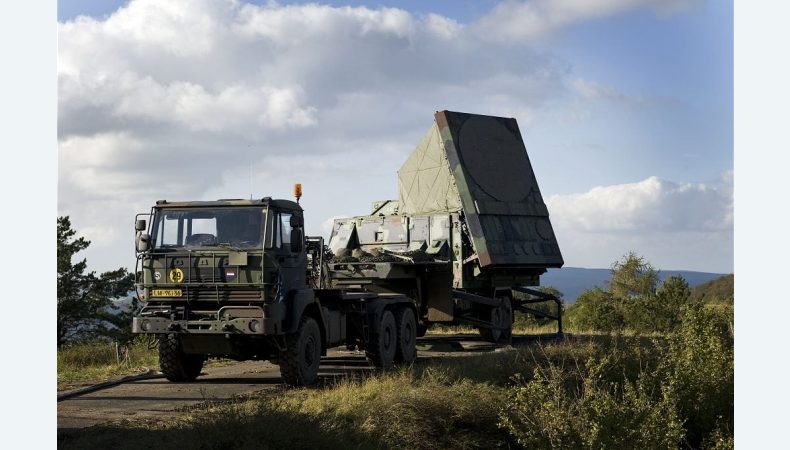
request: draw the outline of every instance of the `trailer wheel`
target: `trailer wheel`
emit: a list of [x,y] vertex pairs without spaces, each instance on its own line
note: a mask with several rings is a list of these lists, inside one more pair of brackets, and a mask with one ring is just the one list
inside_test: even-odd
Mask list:
[[384,310],[378,323],[374,333],[372,333],[370,345],[366,352],[367,359],[376,366],[382,368],[386,368],[392,366],[396,354],[397,346],[397,337],[396,322],[392,312],[388,310]]
[[297,332],[290,334],[286,336],[286,349],[280,352],[278,360],[282,379],[287,384],[293,386],[312,385],[317,379],[321,353],[321,342],[320,329],[315,319],[306,316],[301,319]]
[[491,309],[490,316],[490,322],[498,328],[478,328],[481,336],[484,340],[495,343],[499,343],[507,341],[511,338],[512,334],[513,314],[511,302],[508,298],[502,298],[503,302],[498,306]]
[[414,362],[417,357],[416,342],[417,332],[416,320],[412,309],[408,307],[402,307],[397,312],[396,322],[397,330],[397,349],[395,357],[395,361],[399,362],[410,363]]
[[160,370],[170,382],[183,382],[194,381],[201,372],[205,358],[203,355],[197,355],[185,354],[182,349],[180,338],[175,334],[170,334],[159,339],[159,356]]

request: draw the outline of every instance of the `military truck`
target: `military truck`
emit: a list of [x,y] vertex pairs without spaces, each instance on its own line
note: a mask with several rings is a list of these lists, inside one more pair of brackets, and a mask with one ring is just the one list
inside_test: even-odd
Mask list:
[[[208,356],[243,360],[269,360],[279,365],[285,384],[306,385],[316,381],[321,356],[334,345],[363,350],[371,364],[381,367],[414,362],[417,356],[416,341],[432,323],[467,324],[477,327],[484,338],[497,343],[510,339],[515,310],[556,320],[562,333],[561,310],[558,298],[533,289],[547,268],[562,266],[563,260],[515,119],[442,111],[435,114],[435,122],[399,171],[399,199],[375,202],[369,215],[336,220],[328,243],[321,237],[305,237],[300,184],[295,187],[296,201],[271,199],[188,202],[158,201],[149,212],[136,215],[136,287],[144,305],[133,320],[133,332],[157,338],[161,370],[170,381],[194,381]],[[550,301],[557,305],[554,313],[527,306]]]

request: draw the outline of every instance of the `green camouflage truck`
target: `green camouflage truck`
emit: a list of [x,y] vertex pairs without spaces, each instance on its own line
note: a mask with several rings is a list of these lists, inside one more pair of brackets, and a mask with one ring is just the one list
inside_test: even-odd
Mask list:
[[[469,324],[478,328],[483,338],[497,343],[510,337],[515,310],[558,321],[558,332],[562,332],[559,299],[533,289],[547,268],[562,266],[563,260],[515,119],[442,111],[435,114],[435,122],[399,171],[399,199],[375,202],[369,215],[336,220],[328,243],[321,237],[305,237],[303,211],[298,202],[302,190],[297,184],[296,201],[271,199],[192,202],[159,201],[147,212],[136,217],[137,292],[144,305],[133,320],[133,332],[158,338],[161,370],[170,381],[194,381],[208,356],[242,360],[269,360],[279,365],[285,384],[304,385],[316,382],[321,355],[334,346],[363,349],[371,364],[382,367],[416,360],[416,340],[432,323]],[[556,302],[556,315],[529,307],[531,303]]]

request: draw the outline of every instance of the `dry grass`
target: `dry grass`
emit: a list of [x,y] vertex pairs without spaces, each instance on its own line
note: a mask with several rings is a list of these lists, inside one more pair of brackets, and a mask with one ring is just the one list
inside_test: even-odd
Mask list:
[[[143,339],[138,339],[128,347],[128,351],[118,354],[114,343],[106,342],[85,343],[65,346],[57,350],[57,391],[67,390],[131,375],[143,373],[149,370],[159,370],[158,349],[149,349]],[[205,366],[210,367],[229,364],[230,360],[210,360]]]
[[69,389],[112,379],[127,375],[137,374],[150,369],[158,369],[158,355],[156,350],[149,350],[143,341],[137,341],[128,348],[128,353],[119,359],[113,343],[100,342],[80,344],[64,347],[57,351],[57,378],[58,390]]

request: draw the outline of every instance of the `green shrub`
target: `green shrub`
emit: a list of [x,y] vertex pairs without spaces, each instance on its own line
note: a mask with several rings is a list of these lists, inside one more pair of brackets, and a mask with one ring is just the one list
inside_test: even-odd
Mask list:
[[718,308],[706,307],[698,304],[687,309],[678,332],[669,337],[669,352],[658,372],[665,378],[663,388],[665,395],[675,400],[686,431],[686,439],[689,445],[696,448],[711,436],[722,433],[721,429],[733,430],[734,421],[734,344],[732,322],[732,308]]
[[547,371],[536,371],[535,380],[513,389],[506,407],[501,415],[501,425],[523,448],[583,449],[625,448],[662,449],[677,447],[682,437],[682,427],[671,401],[665,398],[655,399],[641,382],[607,383],[597,380],[593,377],[584,377],[580,386],[575,386],[574,380],[568,380],[567,373],[555,367]]
[[572,308],[568,308],[568,313],[565,317],[570,327],[579,330],[595,330],[607,332],[624,329],[625,320],[619,307],[614,297],[608,292],[596,287],[596,288],[583,292],[578,298],[576,303]]

